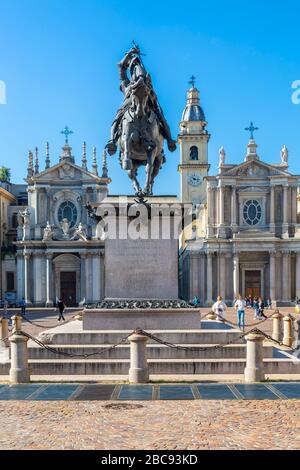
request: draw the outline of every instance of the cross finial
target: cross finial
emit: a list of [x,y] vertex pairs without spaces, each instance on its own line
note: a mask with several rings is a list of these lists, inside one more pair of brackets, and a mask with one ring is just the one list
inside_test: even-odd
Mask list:
[[188,83],[192,85],[192,88],[196,87],[195,86],[196,77],[193,75],[192,75]]
[[68,144],[69,143],[68,140],[69,135],[73,134],[73,131],[70,130],[68,126],[65,126],[65,128],[62,132],[61,130],[61,134],[65,135],[65,144]]
[[247,128],[245,128],[245,130],[250,132],[250,139],[253,140],[254,140],[254,131],[260,130],[259,129],[259,128],[254,126],[253,122],[251,122],[249,127]]

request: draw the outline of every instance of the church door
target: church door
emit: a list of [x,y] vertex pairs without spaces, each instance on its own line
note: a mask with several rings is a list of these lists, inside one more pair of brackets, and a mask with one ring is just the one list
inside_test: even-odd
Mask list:
[[61,272],[60,275],[60,289],[61,297],[67,307],[72,307],[76,306],[76,272]]
[[250,296],[250,294],[252,298],[259,297],[261,297],[261,271],[246,271],[245,274],[245,294],[246,296]]

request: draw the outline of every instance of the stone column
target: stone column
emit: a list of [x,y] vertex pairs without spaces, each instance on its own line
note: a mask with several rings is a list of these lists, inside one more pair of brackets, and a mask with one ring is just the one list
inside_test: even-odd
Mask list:
[[91,302],[92,300],[92,293],[91,274],[91,255],[89,254],[86,255],[85,266],[85,274],[86,296],[86,300],[87,302]]
[[239,258],[239,254],[237,253],[234,254],[233,265],[233,294],[236,299],[237,297],[240,292],[240,277]]
[[140,334],[135,333],[129,337],[130,345],[130,358],[129,381],[131,383],[145,383],[149,382],[149,371],[147,361],[146,345],[149,337]]
[[297,224],[297,187],[293,187],[291,188],[292,200],[292,222],[293,224]]
[[273,232],[275,231],[275,187],[273,186],[271,186],[270,199],[270,231]]
[[283,232],[288,232],[289,222],[290,222],[289,213],[290,209],[289,204],[289,185],[288,187],[287,185],[283,187]]
[[46,306],[49,307],[53,306],[52,285],[52,254],[47,254],[46,257]]
[[80,281],[81,299],[80,304],[83,305],[87,299],[86,294],[86,274],[85,276],[86,270],[86,254],[81,254],[80,260],[81,258],[80,275]]
[[263,363],[263,346],[264,336],[258,333],[251,333],[246,336],[247,346],[247,361],[244,376],[245,374],[245,382],[260,382],[265,380],[264,368]]
[[224,187],[220,186],[219,189],[219,225],[224,225],[224,220],[225,222],[224,215]]
[[287,316],[283,318],[283,331],[284,329],[283,341],[282,341],[285,346],[292,347],[294,339],[292,333],[292,321],[293,321],[290,315],[287,315]]
[[237,212],[236,208],[237,204],[236,197],[236,187],[234,186],[232,186],[231,203],[231,224],[233,228],[233,232],[235,233],[237,229]]
[[11,358],[10,379],[10,383],[14,384],[25,383],[30,382],[30,372],[28,366],[28,351],[27,346],[28,338],[21,334],[15,333],[9,339],[11,346]]
[[207,304],[212,304],[213,300],[212,280],[212,252],[208,252],[207,255]]
[[24,290],[25,300],[26,304],[31,304],[31,296],[30,291],[31,293],[30,271],[30,261],[31,253],[29,252],[24,252]]
[[277,300],[276,283],[276,253],[274,252],[270,252],[270,295],[272,302],[276,301]]
[[273,327],[272,338],[277,341],[281,341],[281,324],[283,316],[280,314],[279,310],[276,310],[276,311],[272,318],[273,320]]
[[23,252],[18,252],[17,255],[17,297],[18,301],[21,301],[24,296],[25,298],[24,287],[24,257]]
[[42,284],[43,282],[42,261],[41,254],[37,252],[33,252],[33,273],[34,281],[33,285],[34,295],[34,305],[38,305],[41,306],[43,302],[43,288]]
[[207,236],[208,238],[213,237],[214,233],[214,227],[213,229],[214,221],[214,190],[212,187],[208,186],[208,190],[207,194],[208,198],[208,223]]
[[300,298],[300,252],[296,252],[296,281],[295,279],[296,285],[296,291],[295,293],[298,298]]
[[225,301],[226,293],[226,285],[227,281],[226,276],[226,259],[225,254],[220,253],[219,256],[220,256],[219,261],[220,274],[219,277],[219,296],[220,294]]
[[291,300],[291,283],[290,262],[290,253],[289,251],[285,251],[283,252],[282,253],[282,276],[283,284],[282,282],[283,294],[283,298],[282,300],[286,302],[290,302]]

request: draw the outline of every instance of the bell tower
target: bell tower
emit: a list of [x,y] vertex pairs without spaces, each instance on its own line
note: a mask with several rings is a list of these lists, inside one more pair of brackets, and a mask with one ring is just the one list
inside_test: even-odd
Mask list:
[[178,170],[181,175],[181,201],[185,203],[201,204],[205,204],[207,200],[206,189],[206,184],[203,180],[208,174],[210,166],[208,163],[208,153],[207,151],[210,135],[206,129],[207,124],[203,110],[200,105],[199,91],[195,86],[195,77],[192,77],[190,82],[192,86],[187,93],[187,100],[180,124],[180,133],[178,137],[178,141],[180,145],[180,163]]

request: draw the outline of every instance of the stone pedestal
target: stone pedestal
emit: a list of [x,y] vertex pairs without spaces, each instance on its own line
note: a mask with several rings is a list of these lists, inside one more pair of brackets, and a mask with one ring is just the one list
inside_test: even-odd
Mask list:
[[263,365],[263,346],[264,336],[258,333],[251,333],[246,336],[247,344],[247,361],[244,376],[245,374],[245,382],[260,382],[265,380],[264,370]]
[[138,328],[145,330],[196,330],[200,329],[201,323],[200,309],[133,309],[86,309],[83,318],[83,330],[116,330],[133,331]]
[[130,239],[125,240],[119,239],[107,239],[105,247],[105,297],[115,299],[178,299],[178,239],[162,240],[140,239],[136,240]]
[[130,358],[129,381],[131,383],[145,383],[149,382],[149,371],[147,362],[146,349],[146,345],[148,338],[140,334],[134,334],[129,337],[130,345]]

